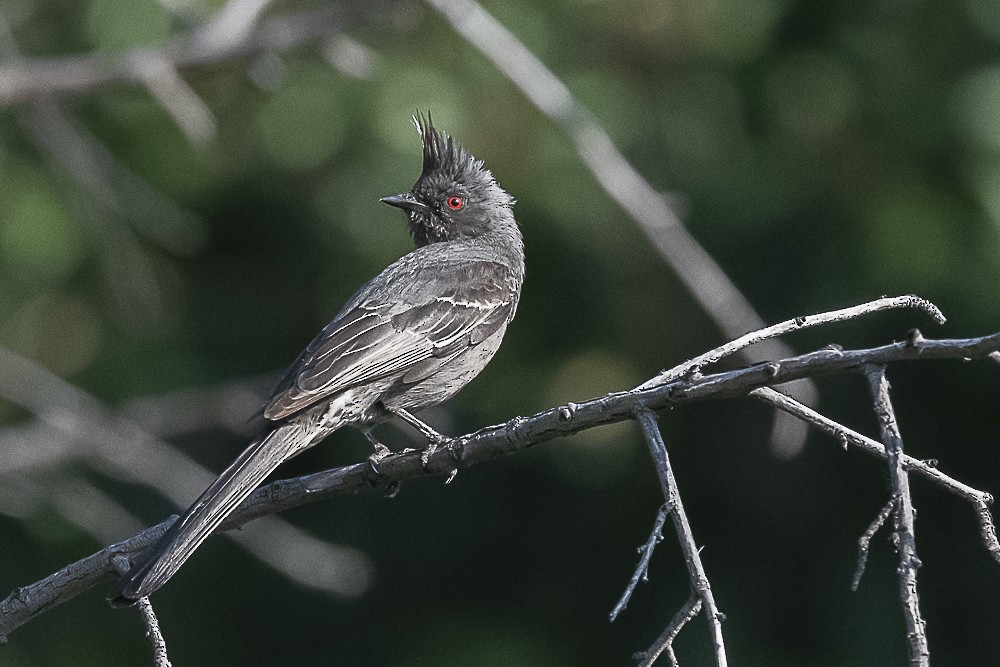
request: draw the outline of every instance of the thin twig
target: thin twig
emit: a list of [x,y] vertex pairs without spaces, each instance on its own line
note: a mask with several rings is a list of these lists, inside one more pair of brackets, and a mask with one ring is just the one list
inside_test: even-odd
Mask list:
[[[143,597],[138,602],[137,608],[146,626],[146,635],[152,645],[154,653],[154,663],[156,667],[171,667],[166,648],[165,640],[160,627],[159,622],[152,605],[148,597]],[[124,555],[117,555],[112,558],[112,565],[119,575],[125,575],[130,570],[130,561]]]
[[158,620],[148,597],[139,599],[137,607],[142,616],[147,628],[146,634],[153,647],[154,653],[154,663],[156,667],[171,667],[171,663],[169,660],[164,638],[160,628]]
[[722,621],[724,617],[716,605],[709,581],[682,502],[676,480],[671,467],[667,450],[658,426],[655,413],[648,409],[638,409],[636,413],[636,418],[643,432],[652,455],[666,503],[671,507],[670,516],[676,532],[685,561],[693,592],[702,602],[708,621],[718,667],[724,667],[728,664],[722,631]]
[[678,662],[674,653],[672,643],[682,628],[698,614],[702,607],[702,600],[693,592],[683,607],[676,613],[667,626],[648,651],[635,654],[633,658],[639,661],[638,667],[651,667],[659,656],[665,651],[672,667],[678,667]]
[[864,364],[861,369],[868,380],[880,429],[882,441],[886,449],[892,493],[895,500],[894,523],[894,540],[899,556],[899,584],[910,649],[910,664],[923,667],[929,666],[929,650],[927,642],[925,622],[921,617],[917,587],[917,569],[922,565],[916,553],[914,525],[915,512],[909,486],[909,479],[903,463],[903,444],[890,396],[884,365]]
[[858,555],[857,566],[851,582],[851,591],[857,591],[865,570],[868,556],[870,549],[870,543],[876,533],[884,524],[892,512],[896,502],[895,496],[883,506],[878,514],[872,521],[864,533],[858,540]]
[[650,536],[646,543],[638,548],[640,559],[623,594],[609,615],[610,622],[614,622],[618,616],[626,607],[639,581],[648,581],[648,569],[650,560],[657,544],[663,540],[662,528],[672,507],[666,503],[659,508]]

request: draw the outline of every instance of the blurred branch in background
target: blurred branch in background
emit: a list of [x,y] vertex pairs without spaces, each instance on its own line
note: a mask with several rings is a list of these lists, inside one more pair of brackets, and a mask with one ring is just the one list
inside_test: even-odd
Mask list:
[[[556,122],[571,137],[579,155],[602,188],[636,222],[673,271],[728,339],[762,327],[764,322],[719,265],[689,233],[663,194],[656,191],[615,146],[605,130],[552,72],[508,30],[473,0],[428,0],[460,34],[504,72],[544,114]],[[209,21],[158,50],[135,49],[116,59],[91,56],[10,64],[0,67],[0,105],[10,105],[53,95],[77,94],[115,83],[145,85],[162,104],[193,143],[205,142],[214,135],[214,122],[209,111],[177,73],[183,68],[237,58],[248,58],[289,49],[300,44],[330,36],[358,20],[357,7],[333,5],[295,15],[259,20],[268,3],[260,0],[231,0]],[[798,422],[778,413],[771,442],[784,457],[800,451],[806,431]],[[770,341],[748,353],[751,361],[791,355],[793,350],[783,342]],[[807,405],[817,402],[815,386],[803,381],[785,389]],[[70,169],[77,179],[103,171]],[[383,11],[383,5],[365,6],[365,16]]]
[[[346,28],[384,11],[386,4],[382,2],[326,4],[318,8],[260,20],[259,14],[269,2],[231,1],[203,27],[175,37],[160,49],[133,49],[119,56],[99,54],[8,62],[0,66],[0,106],[9,107],[40,99],[93,93],[99,89],[116,84],[147,86],[157,74],[173,77],[181,70],[233,60],[247,60],[260,55],[283,52],[301,45],[331,37]],[[240,16],[238,5],[258,4],[256,13]],[[227,10],[237,5],[237,14]],[[165,90],[172,88],[169,83],[164,85]]]
[[93,236],[101,250],[113,294],[118,296],[120,312],[158,315],[162,309],[160,289],[146,253],[127,231],[113,224],[125,220],[142,236],[178,256],[190,257],[205,247],[207,233],[201,221],[152,187],[113,155],[102,143],[80,126],[62,107],[59,99],[72,95],[88,94],[113,84],[145,86],[192,144],[204,144],[215,138],[216,122],[211,111],[179,74],[181,69],[222,63],[229,60],[271,57],[306,43],[330,38],[330,63],[357,70],[365,65],[355,63],[363,54],[345,52],[342,40],[331,40],[347,26],[383,11],[383,4],[350,5],[336,4],[259,21],[270,0],[230,0],[218,12],[185,34],[178,35],[162,48],[136,48],[116,57],[102,54],[44,59],[23,59],[8,21],[0,14],[0,106],[16,106],[18,120],[41,150],[102,209],[99,215],[82,216],[101,229]]
[[[38,423],[0,430],[0,477],[5,491],[0,497],[0,512],[22,517],[43,506],[53,506],[71,522],[103,543],[141,526],[124,508],[95,487],[81,480],[68,485],[54,471],[79,463],[112,477],[147,486],[181,507],[216,476],[170,444],[149,433],[136,421],[110,409],[92,396],[10,350],[0,347],[0,396],[34,414]],[[373,569],[367,557],[356,549],[327,544],[273,516],[258,531],[227,533],[232,539],[266,563],[302,585],[338,595],[353,597],[362,594],[372,581]],[[245,419],[255,405],[242,392],[223,399],[234,420]],[[132,406],[133,413],[141,405],[148,412],[150,400]],[[54,481],[50,484],[43,483],[47,477]],[[19,480],[32,479],[31,485]]]
[[[615,146],[610,136],[562,81],[512,33],[474,0],[425,0],[452,24],[456,32],[482,53],[515,84],[540,111],[556,123],[571,139],[578,154],[604,191],[633,219],[666,262],[726,338],[733,338],[765,326],[764,321],[723,269],[688,231],[665,195],[654,188]],[[785,458],[796,455],[803,448],[807,429],[801,422],[776,412],[771,441],[774,450]],[[790,356],[795,352],[783,341],[770,340],[743,354],[750,362]],[[801,381],[783,389],[805,404],[815,404],[818,399],[817,387],[809,381]]]

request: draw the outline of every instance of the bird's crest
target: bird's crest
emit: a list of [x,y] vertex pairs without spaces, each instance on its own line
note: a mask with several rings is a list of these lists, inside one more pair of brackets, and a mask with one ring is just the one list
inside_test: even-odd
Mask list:
[[466,182],[484,179],[488,182],[493,180],[492,174],[484,168],[483,163],[469,153],[451,137],[433,126],[429,111],[426,117],[418,113],[411,118],[421,137],[423,148],[423,177],[439,175],[454,181]]

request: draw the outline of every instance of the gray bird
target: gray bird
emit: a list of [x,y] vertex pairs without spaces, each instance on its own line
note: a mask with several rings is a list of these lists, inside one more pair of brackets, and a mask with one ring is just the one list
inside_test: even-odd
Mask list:
[[303,351],[280,380],[262,411],[269,430],[249,446],[117,583],[111,597],[112,604],[128,606],[163,586],[207,537],[278,465],[312,446],[345,424],[360,428],[376,448],[375,459],[388,453],[371,435],[371,426],[397,415],[424,433],[432,446],[447,440],[411,413],[447,400],[481,372],[496,352],[517,307],[524,274],[523,241],[512,212],[513,198],[499,186],[490,171],[446,134],[433,127],[429,116],[412,118],[423,143],[423,172],[409,193],[385,197],[381,201],[404,210],[416,248],[361,287],[334,318]]

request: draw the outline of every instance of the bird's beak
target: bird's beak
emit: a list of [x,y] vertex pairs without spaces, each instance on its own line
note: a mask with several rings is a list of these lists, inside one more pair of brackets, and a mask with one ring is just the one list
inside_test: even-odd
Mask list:
[[429,212],[429,207],[417,199],[410,193],[392,195],[381,198],[380,201],[395,207],[410,211],[419,212]]

